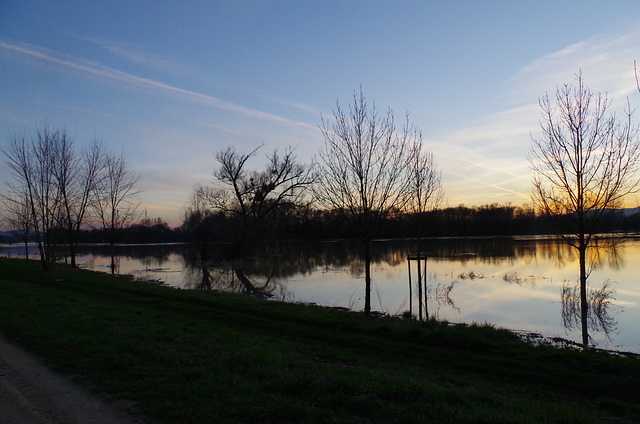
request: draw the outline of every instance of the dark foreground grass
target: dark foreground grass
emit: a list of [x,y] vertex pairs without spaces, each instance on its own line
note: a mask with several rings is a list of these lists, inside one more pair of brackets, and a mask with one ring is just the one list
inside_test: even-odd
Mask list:
[[176,290],[96,273],[63,268],[51,273],[41,272],[37,263],[0,258],[0,331],[10,340],[42,356],[54,370],[74,375],[98,391],[135,402],[138,410],[156,422],[172,423],[425,423],[539,423],[640,422],[640,362],[636,359],[526,345],[510,332],[479,326],[449,326],[433,322],[424,324],[392,318],[370,318],[325,308],[255,300],[241,295]]

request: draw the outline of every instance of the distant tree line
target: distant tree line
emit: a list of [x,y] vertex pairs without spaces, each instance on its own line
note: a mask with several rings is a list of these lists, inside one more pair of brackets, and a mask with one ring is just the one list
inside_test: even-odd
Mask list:
[[[490,205],[445,207],[427,213],[425,219],[429,224],[425,233],[426,238],[447,237],[463,237],[562,234],[564,225],[559,224],[556,217],[535,214],[532,207],[494,204]],[[180,226],[172,227],[160,218],[156,218],[128,226],[120,230],[118,237],[118,243],[165,243],[182,242],[199,243],[206,237],[211,244],[232,243],[235,237],[236,218],[220,214],[211,214],[202,222],[192,217],[193,221],[186,220]],[[300,240],[357,239],[358,235],[357,230],[338,213],[310,207],[290,213],[282,213],[278,218],[279,226],[269,234],[254,234],[252,241],[264,241],[266,237],[279,240]],[[415,227],[415,217],[411,213],[383,220],[376,234],[376,238],[416,238]],[[634,211],[611,210],[601,222],[600,231],[632,233],[640,230],[640,217]],[[108,243],[109,235],[100,229],[84,230],[79,237],[82,243]],[[564,219],[571,220],[569,215]]]
[[[424,213],[424,221],[428,223],[421,237],[460,237],[562,234],[563,228],[554,217],[547,215],[536,215],[532,207],[494,204],[493,205],[444,207]],[[324,210],[310,207],[290,213],[282,214],[278,219],[279,225],[275,235],[281,240],[358,239],[358,229],[336,211]],[[415,214],[407,213],[381,220],[375,232],[375,238],[418,238]],[[600,232],[634,232],[640,230],[640,217],[634,213],[626,214],[622,211],[612,210],[601,223]],[[224,242],[233,238],[233,219],[220,214],[210,216],[204,225],[212,240]],[[174,233],[180,233],[185,241],[197,241],[202,236],[203,228],[202,224],[196,229],[188,221],[174,229]],[[256,234],[254,240],[262,239],[261,234]],[[567,216],[566,220],[572,220],[571,216]]]
[[[425,237],[459,237],[562,234],[564,225],[558,224],[556,217],[535,214],[531,207],[521,206],[490,204],[491,205],[445,207],[427,213],[425,220],[429,222]],[[126,244],[141,243],[156,243],[197,242],[206,236],[212,243],[229,243],[234,238],[234,219],[221,214],[212,214],[202,223],[195,227],[193,222],[186,221],[174,228],[161,218],[143,220],[120,229],[116,239],[118,243]],[[342,217],[334,211],[324,211],[313,208],[309,208],[302,211],[280,215],[278,229],[270,236],[280,240],[303,240],[356,239],[358,235],[356,230]],[[601,222],[600,232],[613,232],[634,233],[640,231],[640,216],[633,212],[611,210]],[[409,214],[382,221],[376,238],[416,238],[414,229],[415,217]],[[79,243],[110,243],[113,234],[100,228],[81,230],[79,237]],[[22,238],[17,234],[2,233],[0,237],[0,243],[21,242]],[[255,235],[254,241],[265,240],[259,235]],[[31,234],[30,241],[35,241],[35,235]],[[571,216],[565,218],[570,221]]]
[[167,243],[183,242],[187,240],[185,233],[182,227],[171,228],[167,222],[158,217],[154,219],[144,219],[137,223],[133,223],[121,229],[119,229],[115,235],[110,229],[96,228],[83,231],[80,237],[81,242],[86,243],[110,243],[114,240],[121,244]]

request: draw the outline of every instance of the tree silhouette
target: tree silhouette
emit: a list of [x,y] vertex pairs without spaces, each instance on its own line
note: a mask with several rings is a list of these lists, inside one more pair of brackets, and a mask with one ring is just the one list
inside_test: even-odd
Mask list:
[[586,258],[587,250],[597,236],[603,216],[608,210],[621,207],[625,195],[638,191],[639,181],[636,174],[640,160],[640,146],[637,127],[631,123],[632,113],[628,109],[624,120],[619,121],[614,114],[608,114],[610,102],[605,94],[594,95],[583,83],[582,72],[576,75],[577,83],[576,87],[566,84],[556,89],[555,104],[548,95],[541,98],[539,103],[542,110],[541,129],[543,134],[538,138],[533,138],[529,156],[531,167],[534,172],[532,198],[537,208],[545,214],[556,217],[564,228],[565,240],[579,252],[579,269],[582,342],[586,348],[589,342],[588,329],[587,273]]
[[412,145],[418,145],[421,140],[420,131],[410,124],[407,112],[405,124],[400,132],[396,132],[393,112],[390,108],[385,115],[380,116],[374,104],[369,108],[361,87],[359,92],[354,92],[348,111],[344,111],[338,101],[333,112],[333,121],[322,119],[321,131],[324,138],[324,145],[320,148],[316,162],[318,179],[314,195],[324,207],[341,213],[355,228],[364,248],[365,276],[365,315],[371,312],[371,242],[377,229],[384,220],[405,210],[415,193],[411,178],[411,164],[410,157]]
[[140,205],[138,198],[141,191],[137,184],[139,176],[131,169],[124,153],[117,155],[109,153],[104,155],[104,159],[101,166],[93,198],[100,225],[107,236],[111,249],[111,271],[115,274],[115,258],[114,245],[117,239],[119,231],[136,219],[137,211]]
[[278,214],[305,204],[305,193],[313,182],[310,169],[298,162],[293,148],[288,148],[282,155],[276,150],[268,158],[262,170],[250,169],[249,163],[262,145],[247,154],[238,152],[234,146],[220,151],[215,155],[220,166],[213,172],[215,180],[213,186],[196,187],[195,194],[202,212],[202,205],[207,205],[213,211],[227,216],[229,225],[236,224],[228,256],[237,263],[234,267],[236,276],[244,283],[248,291],[253,291],[252,285],[237,262],[246,250],[246,243],[249,239],[262,236],[276,230]]

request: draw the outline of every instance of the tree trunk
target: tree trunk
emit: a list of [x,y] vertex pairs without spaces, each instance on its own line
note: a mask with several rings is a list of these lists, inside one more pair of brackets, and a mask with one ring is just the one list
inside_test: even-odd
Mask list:
[[583,234],[580,237],[579,251],[580,281],[580,296],[581,318],[582,342],[585,349],[589,347],[588,320],[587,284],[586,265],[586,245]]
[[424,303],[425,319],[427,320],[429,319],[428,310],[428,295],[427,278],[428,274],[427,269],[427,262],[426,255],[425,253],[424,268],[424,274],[423,278],[424,282]]
[[409,287],[409,313],[412,317],[412,288],[411,269],[411,259],[412,258],[408,257],[408,267]]
[[110,267],[112,276],[113,275],[115,275],[115,270],[116,266],[115,261],[115,256],[114,243],[112,240],[110,243],[110,252],[111,260]]
[[51,256],[52,256],[51,247],[45,242],[41,242],[43,243],[39,243],[40,261],[42,265],[43,271],[50,271],[52,263]]
[[417,253],[417,265],[418,287],[418,318],[421,322],[423,319],[423,311],[422,278],[421,255],[421,250],[418,246]]
[[363,240],[364,248],[365,270],[365,304],[364,313],[367,317],[371,311],[371,265],[370,240]]
[[70,249],[71,267],[73,268],[77,268],[76,255],[76,251],[73,242],[71,242],[70,245]]
[[255,286],[244,273],[242,269],[236,268],[234,266],[234,271],[236,276],[245,288],[245,292],[256,297],[261,298],[267,298],[272,296],[271,294],[260,288],[256,288]]
[[207,267],[205,265],[203,261],[201,268],[202,272],[202,278],[201,283],[199,288],[205,290],[211,290],[212,286],[211,285],[211,277]]
[[236,276],[245,288],[245,292],[251,294],[255,293],[256,290],[254,286],[248,278],[240,268],[234,268],[234,271]]
[[48,271],[50,270],[48,266],[47,258],[47,254],[45,245],[45,241],[38,235],[37,236],[37,241],[38,249],[40,256],[40,260],[43,270],[44,271]]

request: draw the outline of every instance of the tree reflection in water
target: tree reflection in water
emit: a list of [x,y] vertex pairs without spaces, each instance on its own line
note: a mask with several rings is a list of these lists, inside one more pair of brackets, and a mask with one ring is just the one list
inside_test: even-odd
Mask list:
[[[278,260],[268,263],[255,257],[250,260],[224,260],[220,250],[225,247],[219,247],[210,258],[202,258],[200,249],[185,249],[183,253],[184,268],[184,287],[188,289],[211,290],[216,290],[247,293],[259,297],[271,297],[277,292],[282,290],[280,280],[276,275]],[[251,279],[245,274],[245,270],[251,276]]]
[[[593,340],[590,332],[599,332],[605,335],[608,341],[611,341],[611,334],[617,334],[617,321],[614,317],[615,310],[613,305],[615,290],[614,285],[610,280],[606,280],[599,288],[589,288],[587,294],[586,319],[589,339]],[[587,282],[593,271],[606,265],[611,269],[618,270],[623,267],[622,251],[624,247],[625,239],[618,237],[596,237],[591,245],[586,250],[586,270]],[[579,282],[570,282],[565,280],[561,288],[562,316],[562,323],[567,330],[580,329],[582,324],[582,312],[580,304],[580,289]],[[575,249],[569,249],[565,254],[570,260],[574,260]],[[565,255],[558,255],[558,260],[562,261]]]
[[[612,300],[615,300],[615,290],[612,286],[611,282],[606,280],[599,289],[590,289],[587,297],[588,305],[588,326],[591,331],[602,332],[610,342],[610,334],[617,334],[617,322],[613,315],[613,307]],[[562,304],[562,322],[564,327],[569,330],[579,329],[581,325],[580,292],[578,281],[572,283],[564,281],[561,294]]]
[[[361,278],[363,265],[357,244],[343,241],[318,243],[282,243],[276,246],[267,243],[252,245],[243,262],[223,260],[225,245],[216,246],[206,260],[202,259],[197,249],[183,249],[185,288],[249,293],[260,296],[273,296],[279,299],[294,299],[295,295],[288,290],[286,281],[294,275],[308,275],[319,270],[341,270],[353,278]],[[510,264],[517,258],[529,262],[540,260],[555,260],[560,267],[576,261],[574,249],[551,238],[533,243],[528,241],[509,238],[494,238],[481,240],[465,239],[429,240],[425,245],[430,257],[453,258],[462,265],[475,263]],[[436,275],[429,276],[434,283],[428,290],[428,299],[434,309],[433,316],[437,317],[443,307],[459,312],[453,297],[453,289],[462,282],[485,278],[483,274],[470,272],[451,274],[449,283],[438,281]],[[616,329],[616,323],[611,314],[611,301],[614,291],[609,282],[601,288],[590,292],[591,331],[601,331],[607,334]],[[411,244],[404,241],[386,241],[372,244],[372,262],[394,266],[403,262],[411,252]],[[590,271],[605,264],[617,269],[622,266],[619,239],[600,239],[598,244],[591,249],[589,259]],[[562,289],[562,321],[565,328],[573,330],[580,321],[579,293],[566,282]],[[538,277],[508,272],[502,275],[502,280],[509,285],[535,285]],[[237,269],[243,269],[240,276]]]
[[[425,240],[424,251],[429,257],[428,311],[432,316],[453,322],[487,321],[510,328],[552,328],[550,335],[575,334],[579,311],[574,283],[577,273],[578,256],[575,250],[553,237],[524,237],[518,238],[446,239]],[[306,302],[357,309],[361,306],[357,288],[363,274],[359,242],[342,241],[258,243],[247,246],[245,262],[239,264],[255,289],[281,300]],[[628,247],[615,240],[600,237],[597,247],[589,251],[590,281],[594,282],[589,293],[590,305],[589,310],[591,339],[607,345],[607,332],[613,336],[611,342],[628,344],[633,327],[632,318],[638,314],[636,306],[640,292],[631,269],[640,256],[640,239],[627,239]],[[121,271],[180,288],[240,292],[250,291],[233,271],[234,262],[225,257],[226,245],[213,243],[205,260],[201,260],[198,247],[194,245],[159,245],[117,246],[116,261],[121,260]],[[372,243],[372,261],[378,272],[375,280],[383,310],[402,313],[408,299],[406,257],[414,252],[412,240],[385,240]],[[85,246],[83,250],[87,261],[96,262],[90,268],[109,272],[107,259],[110,253],[108,246]]]
[[428,300],[431,302],[437,306],[435,312],[433,313],[433,317],[438,318],[441,307],[449,307],[458,312],[460,312],[460,308],[457,307],[452,297],[451,298],[451,293],[454,288],[460,281],[455,280],[448,284],[439,283],[432,287],[428,287]]
[[[185,288],[208,289],[250,293],[260,296],[275,296],[280,299],[291,297],[281,282],[295,275],[308,275],[319,269],[347,269],[354,275],[361,273],[362,267],[358,245],[353,243],[282,243],[275,246],[270,243],[256,243],[246,248],[245,259],[225,260],[225,245],[219,245],[212,249],[209,257],[203,260],[197,249],[185,249],[183,253],[185,276]],[[382,262],[389,258],[383,255],[375,257]],[[391,251],[386,254],[393,257],[398,253]]]

